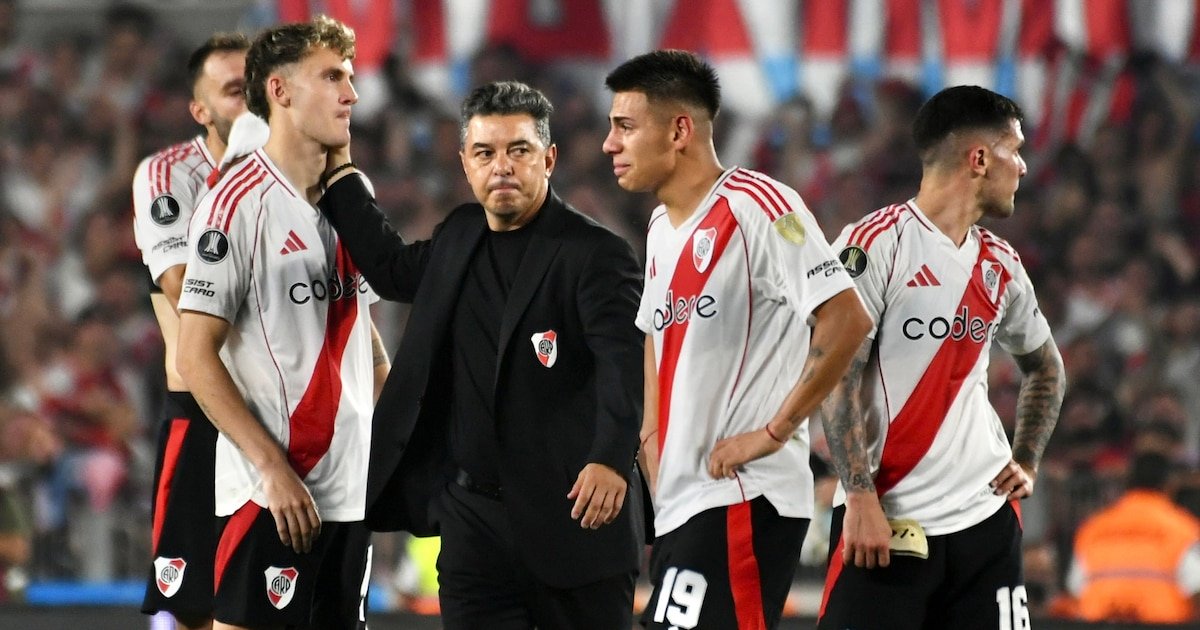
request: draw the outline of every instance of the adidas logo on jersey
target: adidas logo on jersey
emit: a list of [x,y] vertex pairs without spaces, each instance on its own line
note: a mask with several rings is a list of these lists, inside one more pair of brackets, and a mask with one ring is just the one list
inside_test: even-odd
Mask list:
[[297,252],[308,249],[302,240],[298,237],[294,231],[289,231],[288,236],[283,247],[281,248],[280,252],[281,256]]
[[923,264],[920,269],[905,285],[909,287],[928,286],[941,286],[940,282],[929,268]]

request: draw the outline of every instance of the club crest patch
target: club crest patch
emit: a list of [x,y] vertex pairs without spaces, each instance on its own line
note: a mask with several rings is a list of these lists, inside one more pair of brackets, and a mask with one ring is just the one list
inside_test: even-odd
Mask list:
[[860,247],[856,245],[851,245],[844,248],[839,255],[839,259],[852,279],[857,278],[866,270],[868,262],[867,253]]
[[154,199],[151,205],[150,210],[151,218],[155,224],[162,226],[167,226],[176,222],[180,215],[180,208],[178,203],[170,194],[163,194]]
[[533,345],[536,357],[543,366],[549,368],[553,367],[556,363],[558,348],[556,339],[557,337],[555,330],[548,330],[548,331],[536,333],[530,337]]
[[696,230],[693,236],[692,245],[693,262],[697,271],[703,274],[710,264],[715,245],[715,241],[717,234],[717,229],[713,226],[712,228],[700,229]]
[[209,229],[202,234],[197,242],[197,253],[203,262],[215,264],[219,262],[225,258],[228,253],[229,245],[227,236],[219,230]]
[[990,300],[994,304],[998,303],[999,295],[1000,282],[1003,269],[998,263],[988,260],[984,260],[980,262],[981,272],[981,276],[984,288]]
[[187,563],[181,558],[173,558],[157,557],[154,562],[156,581],[157,588],[163,596],[170,598],[178,592],[183,582]]
[[282,568],[271,566],[265,572],[267,597],[272,605],[277,609],[282,609],[289,605],[293,598],[296,588],[296,584],[298,577],[298,571],[293,567]]

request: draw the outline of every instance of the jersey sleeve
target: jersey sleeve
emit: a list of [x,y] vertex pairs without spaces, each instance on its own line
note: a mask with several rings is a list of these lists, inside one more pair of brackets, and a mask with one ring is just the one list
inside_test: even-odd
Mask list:
[[891,241],[881,238],[875,241],[869,251],[858,245],[849,242],[856,225],[852,224],[845,227],[833,245],[833,249],[838,252],[839,261],[855,284],[858,294],[872,320],[872,328],[867,337],[871,339],[875,338],[879,323],[884,313],[887,284],[890,273],[891,257],[886,250],[893,245]]
[[227,229],[220,223],[210,224],[214,195],[207,195],[191,219],[190,234],[193,243],[188,247],[189,255],[179,305],[180,311],[189,310],[213,315],[232,323],[245,299],[250,285],[252,269],[251,265],[259,210],[253,202],[244,202],[226,212],[232,212]]
[[781,186],[781,192],[791,211],[773,220],[764,237],[771,254],[779,283],[779,289],[802,317],[806,318],[820,305],[835,295],[854,286],[813,216],[797,193]]
[[[654,307],[650,302],[649,292],[643,290],[640,297],[639,306],[635,318],[635,325],[644,333],[649,334],[653,334],[652,317]],[[653,260],[648,254],[646,266],[643,271],[643,286],[647,286],[649,282],[649,270]]]
[[656,306],[652,303],[652,291],[649,290],[653,266],[656,264],[653,250],[654,244],[654,228],[657,219],[665,220],[656,212],[650,220],[647,232],[646,245],[645,266],[643,270],[643,290],[640,297],[639,306],[635,318],[635,326],[647,335],[653,334],[653,314]]
[[185,264],[188,259],[187,237],[190,218],[196,202],[197,190],[186,168],[161,169],[157,156],[151,156],[142,161],[135,173],[132,186],[135,240],[142,254],[143,261],[156,285],[163,272],[173,266]]
[[1024,355],[1042,346],[1050,336],[1051,332],[1049,325],[1038,305],[1033,286],[1023,265],[1018,260],[1013,266],[1013,277],[1007,290],[1011,298],[997,332],[996,339],[1004,350],[1014,355]]

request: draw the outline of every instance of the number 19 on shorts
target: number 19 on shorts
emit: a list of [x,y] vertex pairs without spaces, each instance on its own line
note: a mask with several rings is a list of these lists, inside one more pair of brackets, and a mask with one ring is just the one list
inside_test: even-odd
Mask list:
[[702,574],[686,569],[682,570],[672,567],[665,572],[656,605],[653,621],[659,624],[665,622],[674,627],[686,629],[695,628],[699,620],[708,581]]
[[999,610],[999,630],[1030,630],[1031,626],[1027,603],[1026,589],[1023,584],[1012,588],[1004,587],[997,589],[996,600]]

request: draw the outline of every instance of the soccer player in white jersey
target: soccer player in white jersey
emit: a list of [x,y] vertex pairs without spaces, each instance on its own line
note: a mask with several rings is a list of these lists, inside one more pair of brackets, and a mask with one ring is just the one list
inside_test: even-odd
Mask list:
[[350,142],[350,111],[358,96],[351,84],[354,32],[323,15],[313,21],[270,28],[256,38],[246,57],[247,107],[269,123],[270,136],[265,146],[231,167],[198,206],[190,225],[190,254],[180,302],[179,371],[220,434],[216,448],[215,514],[222,519],[214,569],[214,628],[273,628],[291,625],[333,629],[365,628],[364,603],[369,562],[369,535],[362,523],[373,394],[386,375],[389,364],[367,310],[374,297],[324,217],[315,209],[328,150]]
[[[912,129],[924,172],[917,197],[879,210],[845,229],[834,245],[877,324],[844,378],[820,410],[841,484],[833,520],[832,547],[818,627],[825,629],[857,628],[986,630],[1029,628],[1021,561],[1021,524],[1018,500],[1032,494],[1040,459],[1056,422],[1065,387],[1062,361],[1020,258],[1005,241],[975,224],[984,217],[1005,218],[1014,212],[1014,195],[1023,174],[1021,111],[1010,99],[980,87],[959,85],[935,94],[918,112]],[[1013,356],[1023,373],[1013,443],[1009,444],[999,417],[988,401],[987,381],[989,353],[993,340]]]
[[134,223],[135,238],[151,277],[151,302],[163,335],[167,392],[159,434],[152,514],[152,564],[142,608],[148,615],[163,610],[172,612],[179,626],[196,629],[211,627],[213,567],[216,544],[214,526],[204,526],[214,518],[213,485],[216,430],[205,417],[175,368],[176,345],[179,325],[177,309],[188,251],[187,230],[196,204],[208,189],[207,180],[226,152],[233,120],[245,111],[244,84],[245,53],[251,43],[241,34],[216,34],[192,53],[186,65],[193,93],[189,108],[194,120],[205,127],[205,133],[155,153],[141,162],[133,179]]
[[814,505],[806,419],[839,380],[871,324],[851,281],[796,191],[758,172],[720,166],[713,143],[713,124],[719,108],[719,86],[714,70],[690,52],[657,51],[628,60],[609,75],[605,83],[613,93],[609,133],[602,148],[611,156],[619,185],[629,191],[652,191],[661,203],[649,221],[644,292],[636,322],[645,334],[645,399],[640,460],[654,496],[655,536],[650,576],[655,589],[642,621],[650,628],[774,628],[779,622]]

